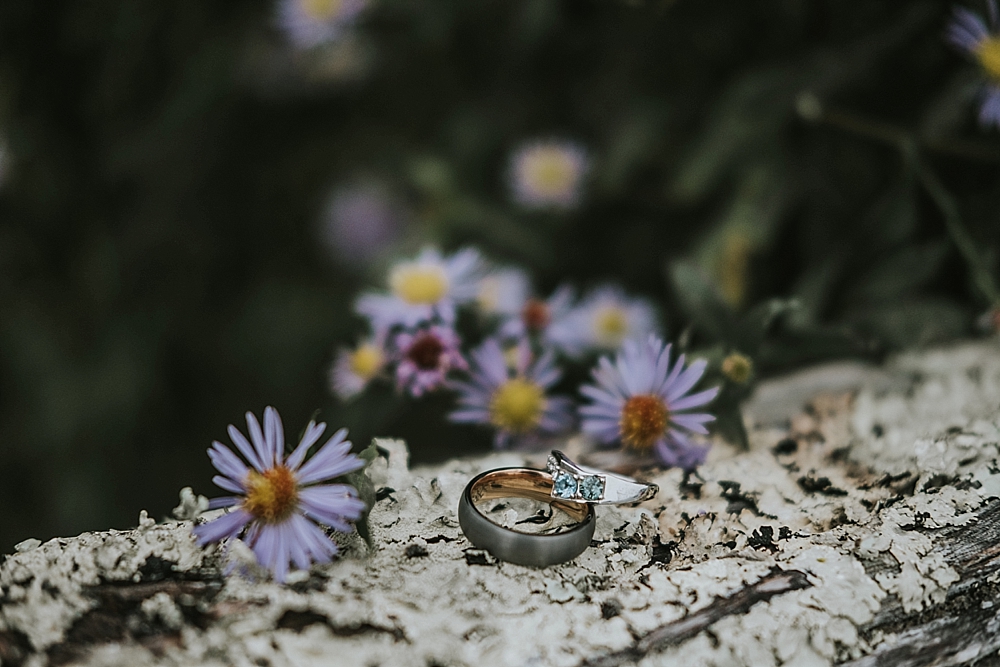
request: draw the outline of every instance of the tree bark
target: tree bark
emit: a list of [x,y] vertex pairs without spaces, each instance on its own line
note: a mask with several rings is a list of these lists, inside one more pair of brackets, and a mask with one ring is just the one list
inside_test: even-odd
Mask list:
[[[79,665],[567,665],[982,665],[999,663],[1000,487],[998,408],[1000,404],[1000,348],[992,341],[904,355],[877,369],[852,363],[826,366],[764,383],[748,405],[749,452],[715,441],[708,462],[692,474],[640,465],[620,454],[591,452],[579,438],[559,444],[572,458],[648,478],[660,486],[659,496],[637,508],[601,507],[592,548],[570,563],[540,570],[503,563],[465,541],[456,518],[458,497],[470,477],[486,469],[514,465],[544,466],[544,454],[505,453],[410,469],[404,444],[388,440],[369,472],[379,492],[370,520],[373,545],[370,549],[356,536],[340,536],[342,557],[278,585],[256,574],[243,549],[198,548],[190,538],[191,521],[154,522],[142,514],[138,528],[23,544],[0,564],[0,665],[7,666]],[[498,520],[516,520],[513,505],[497,509]],[[222,576],[226,557],[237,560],[237,574]],[[198,499],[187,495],[183,511],[196,512]]]

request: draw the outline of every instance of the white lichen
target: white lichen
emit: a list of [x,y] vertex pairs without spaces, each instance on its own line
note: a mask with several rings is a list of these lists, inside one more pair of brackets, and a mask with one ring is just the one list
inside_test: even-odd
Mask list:
[[[387,457],[377,459],[367,473],[382,493],[369,518],[373,545],[370,549],[356,536],[341,540],[341,559],[293,576],[285,587],[262,579],[247,550],[233,544],[227,551],[238,572],[209,592],[205,584],[219,581],[223,550],[198,548],[190,537],[191,520],[156,524],[144,514],[137,530],[104,532],[45,542],[25,541],[0,567],[0,631],[24,634],[43,665],[45,652],[67,641],[71,627],[103,604],[95,588],[113,583],[144,587],[123,627],[143,622],[167,639],[156,643],[129,629],[123,639],[74,647],[84,665],[325,665],[335,656],[338,664],[579,665],[582,661],[629,648],[639,636],[695,614],[781,570],[802,572],[811,584],[728,616],[679,645],[651,652],[641,665],[826,665],[868,654],[877,642],[899,639],[862,630],[891,599],[913,612],[939,604],[959,577],[925,531],[971,525],[987,499],[999,496],[1000,348],[989,343],[899,357],[882,369],[856,368],[825,385],[838,391],[814,398],[810,414],[790,414],[791,432],[768,421],[752,432],[749,452],[718,442],[708,462],[687,480],[675,469],[657,474],[660,496],[638,508],[599,507],[594,546],[570,563],[539,570],[501,562],[465,541],[455,515],[459,497],[470,477],[490,468],[525,465],[542,468],[544,457],[509,452],[410,469],[405,444],[391,440],[378,441]],[[784,400],[803,400],[802,377],[815,385],[821,376],[803,375],[793,392],[776,379],[761,389]],[[203,510],[202,499],[185,489],[175,514],[190,520]],[[158,562],[162,584],[150,584],[144,572]],[[528,511],[511,504],[499,514]],[[857,380],[860,391],[844,393]]]

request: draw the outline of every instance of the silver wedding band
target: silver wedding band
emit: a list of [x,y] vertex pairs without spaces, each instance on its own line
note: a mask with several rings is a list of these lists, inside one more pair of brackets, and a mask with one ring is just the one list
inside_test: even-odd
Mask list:
[[[458,513],[461,530],[472,544],[487,551],[500,560],[521,565],[544,567],[573,560],[588,547],[593,536],[597,518],[592,506],[552,499],[552,477],[547,472],[523,468],[502,468],[483,473],[472,479],[466,487],[460,499]],[[484,500],[513,497],[531,499],[548,503],[554,508],[561,510],[578,522],[561,532],[546,534],[528,534],[498,525],[482,514],[476,504]]]

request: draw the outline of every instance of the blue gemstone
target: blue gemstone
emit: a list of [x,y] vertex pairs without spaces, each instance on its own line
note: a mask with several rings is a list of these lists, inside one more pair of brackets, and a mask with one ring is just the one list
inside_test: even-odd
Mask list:
[[577,483],[575,478],[571,475],[564,473],[560,473],[555,477],[553,488],[554,494],[558,497],[566,499],[574,498],[577,492]]
[[604,491],[604,482],[599,476],[588,476],[581,481],[580,488],[580,492],[583,499],[589,501],[597,501],[602,498]]

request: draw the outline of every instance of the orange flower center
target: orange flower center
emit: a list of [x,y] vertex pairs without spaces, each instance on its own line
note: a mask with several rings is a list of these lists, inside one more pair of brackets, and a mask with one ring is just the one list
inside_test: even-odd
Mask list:
[[637,395],[628,399],[622,409],[620,423],[620,431],[623,444],[628,447],[639,450],[648,450],[665,431],[669,420],[669,412],[662,398],[655,395]]
[[550,319],[549,309],[546,303],[537,299],[530,299],[524,306],[522,310],[522,319],[528,331],[537,333],[543,330],[548,326]]
[[269,523],[276,523],[285,519],[294,509],[298,500],[298,486],[294,474],[286,466],[280,465],[260,473],[253,470],[249,472],[245,483],[247,491],[243,506],[245,510],[261,521]]

